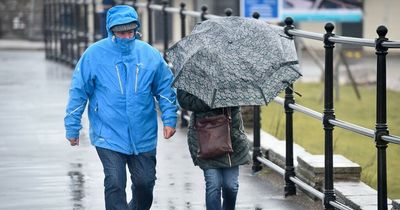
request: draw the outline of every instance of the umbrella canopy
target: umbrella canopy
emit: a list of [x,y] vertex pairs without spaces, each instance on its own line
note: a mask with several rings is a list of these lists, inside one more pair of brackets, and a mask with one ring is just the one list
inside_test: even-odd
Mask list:
[[176,72],[174,87],[190,93],[200,98],[212,108],[248,105],[264,105],[274,98],[284,89],[301,76],[293,39],[289,37],[282,31],[272,27],[267,23],[261,20],[239,17],[222,17],[208,20],[196,25],[191,34],[187,36],[168,49],[167,56]]

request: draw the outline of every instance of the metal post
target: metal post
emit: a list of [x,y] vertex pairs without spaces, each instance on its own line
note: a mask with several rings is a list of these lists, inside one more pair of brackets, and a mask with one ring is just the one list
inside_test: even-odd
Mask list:
[[231,8],[226,8],[225,11],[224,10],[226,16],[229,17],[231,16],[233,12]]
[[75,4],[74,8],[75,14],[74,13],[75,19],[74,17],[75,25],[74,23],[75,28],[75,32],[74,30],[75,36],[75,47],[76,45],[74,56],[74,61],[75,65],[77,63],[79,58],[81,55],[80,47],[81,43],[80,34],[79,36],[81,23],[82,22],[80,19],[81,16],[79,0],[75,0]]
[[135,10],[136,12],[138,10],[137,5],[137,0],[133,0],[132,2],[132,6]]
[[163,56],[165,61],[167,61],[166,50],[167,52],[169,39],[168,34],[168,28],[169,30],[168,23],[168,13],[166,12],[166,8],[168,4],[168,2],[167,0],[163,0],[162,3],[163,7],[162,8],[163,21],[164,20],[163,26],[164,38],[163,36],[164,42],[164,47]]
[[67,49],[67,32],[66,27],[67,29],[67,21],[66,4],[66,0],[59,0],[60,4],[60,46],[60,58],[62,62],[66,63],[67,61],[67,57],[66,53]]
[[183,12],[184,12],[186,4],[183,2],[181,2],[180,5],[180,11],[179,15],[180,13],[181,27],[181,38],[185,37],[186,35],[186,23],[185,21],[186,17]]
[[257,172],[261,170],[262,168],[261,162],[256,158],[262,156],[260,141],[261,120],[260,113],[260,106],[253,106],[253,134],[254,132],[253,141],[253,155],[252,160],[253,158],[253,164],[252,168],[253,172]]
[[379,36],[376,40],[377,69],[377,78],[376,105],[376,114],[375,139],[377,151],[377,163],[378,185],[377,183],[378,191],[378,210],[387,210],[387,177],[386,158],[386,154],[387,142],[382,139],[382,136],[389,134],[387,123],[386,90],[386,57],[388,49],[382,46],[382,42],[389,40],[385,37],[388,31],[385,26],[379,26],[376,31]]
[[96,0],[92,0],[92,19],[93,31],[92,38],[93,42],[97,41],[98,40],[97,35],[98,30],[99,32],[99,28],[95,27],[98,26],[101,24],[96,24],[98,19],[99,18],[95,18],[97,17],[96,6]]
[[67,2],[68,20],[68,56],[68,64],[72,66],[73,64],[73,48],[74,44],[73,39],[73,18],[75,18],[71,15],[73,15],[72,9],[73,5],[73,0],[68,0]]
[[71,32],[71,47],[70,52],[71,56],[71,60],[70,64],[72,67],[75,66],[76,62],[76,54],[75,56],[77,40],[76,31],[76,27],[77,23],[76,18],[76,0],[71,0],[70,4],[71,14],[71,24],[70,28]]
[[[253,140],[253,155],[252,160],[253,158],[253,164],[252,168],[253,172],[257,172],[261,170],[262,168],[261,162],[256,158],[262,156],[261,150],[260,139],[261,122],[260,111],[260,106],[254,106],[253,111],[253,135],[254,133]],[[259,14],[258,13],[254,13],[253,16],[253,18],[257,19],[259,18]]]
[[208,7],[205,5],[204,4],[201,8],[201,12],[202,10],[201,15],[201,21],[204,21],[208,19],[204,16],[207,14]]
[[56,55],[55,59],[56,61],[60,61],[61,59],[61,2],[57,1],[59,2],[56,1],[55,6],[55,15],[56,23],[55,27],[56,33],[56,49],[55,47],[56,52],[55,55]]
[[88,4],[87,0],[84,0],[83,7],[84,5],[84,15],[83,13],[84,19],[84,32],[83,30],[84,34],[84,49],[88,49],[87,48],[89,44],[89,38],[90,36],[88,32],[89,31],[88,24],[88,15],[89,17],[88,8]]
[[252,15],[253,18],[258,19],[260,18],[260,14],[258,12],[254,12]]
[[59,24],[60,28],[60,58],[61,62],[66,62],[66,58],[65,54],[66,48],[66,20],[65,5],[65,1],[67,0],[59,0],[60,6],[60,20]]
[[44,0],[43,3],[43,24],[42,26],[44,34],[44,38],[45,54],[45,58],[48,59],[49,59],[49,39],[48,35],[49,35],[48,31],[49,21],[49,16],[48,11],[49,13],[49,7],[48,0]]
[[152,11],[150,7],[151,3],[152,0],[148,0],[147,6],[148,20],[148,42],[151,46],[153,43],[153,32],[152,28],[153,30]]
[[[290,104],[294,104],[295,102],[293,95],[293,91],[292,89],[293,85],[289,85],[291,86],[285,89],[285,100],[284,105],[286,116],[286,150],[285,173],[285,185],[284,190],[285,196],[296,195],[296,187],[294,183],[290,179],[290,177],[295,177],[295,173],[293,157],[293,110],[289,106]],[[284,29],[286,35],[292,39],[294,37],[288,33],[288,29],[289,30],[294,28],[293,23],[293,19],[289,17],[284,20],[286,25]]]
[[327,23],[325,26],[326,33],[324,36],[325,60],[325,73],[324,104],[324,109],[323,124],[325,132],[325,174],[324,197],[324,205],[325,209],[334,209],[334,207],[328,203],[335,200],[335,195],[333,183],[333,132],[334,126],[328,121],[331,119],[335,119],[334,111],[333,88],[333,54],[334,42],[329,41],[329,37],[334,35],[332,32],[335,26],[331,23]]
[[49,38],[50,36],[49,45],[49,58],[54,60],[54,56],[55,54],[54,50],[55,30],[54,26],[55,24],[54,6],[54,2],[51,0],[49,0]]
[[[185,9],[186,4],[183,2],[181,2],[180,5],[180,10],[179,15],[180,13],[181,31],[181,38],[185,37],[186,35],[186,15],[183,13]],[[181,127],[187,127],[189,123],[187,119],[184,117],[188,115],[188,111],[184,109],[181,109],[181,113],[180,117],[181,123]]]

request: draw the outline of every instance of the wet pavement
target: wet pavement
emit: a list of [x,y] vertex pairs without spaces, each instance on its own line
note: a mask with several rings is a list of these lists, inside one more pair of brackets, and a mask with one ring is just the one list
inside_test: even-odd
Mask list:
[[[94,149],[89,143],[87,129],[87,117],[82,118],[84,126],[80,147],[71,147],[65,139],[64,134],[63,120],[68,89],[72,71],[70,67],[45,60],[43,51],[34,51],[20,50],[16,51],[0,50],[0,193],[0,209],[9,210],[41,210],[54,209],[58,210],[69,209],[104,209],[103,184],[103,175],[100,162]],[[154,194],[154,201],[152,209],[160,210],[185,209],[205,209],[204,200],[204,181],[201,170],[193,165],[189,155],[185,137],[186,129],[178,129],[176,135],[170,140],[159,139],[157,162],[157,178]],[[284,199],[283,194],[283,185],[277,186],[259,176],[252,175],[250,166],[243,166],[240,172],[240,185],[237,204],[237,209],[307,209],[293,199]],[[131,192],[127,191],[129,198]]]

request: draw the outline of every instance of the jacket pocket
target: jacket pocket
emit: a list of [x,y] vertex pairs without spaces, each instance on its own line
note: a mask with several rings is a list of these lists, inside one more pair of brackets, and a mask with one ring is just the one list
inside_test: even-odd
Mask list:
[[95,119],[93,121],[94,127],[93,125],[94,129],[94,132],[96,136],[101,137],[102,137],[103,122],[102,121],[99,114],[99,109],[98,104],[97,102],[94,109]]

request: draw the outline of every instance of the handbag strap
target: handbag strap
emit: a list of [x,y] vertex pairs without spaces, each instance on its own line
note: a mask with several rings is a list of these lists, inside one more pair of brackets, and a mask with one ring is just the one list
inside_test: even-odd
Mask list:
[[[222,109],[222,113],[227,116],[229,123],[231,123],[231,107],[225,107],[223,108]],[[196,122],[197,118],[196,114],[194,111],[192,114],[194,118],[194,122]]]
[[224,113],[227,117],[230,125],[231,121],[231,107],[225,107],[227,108],[223,108],[223,115]]

